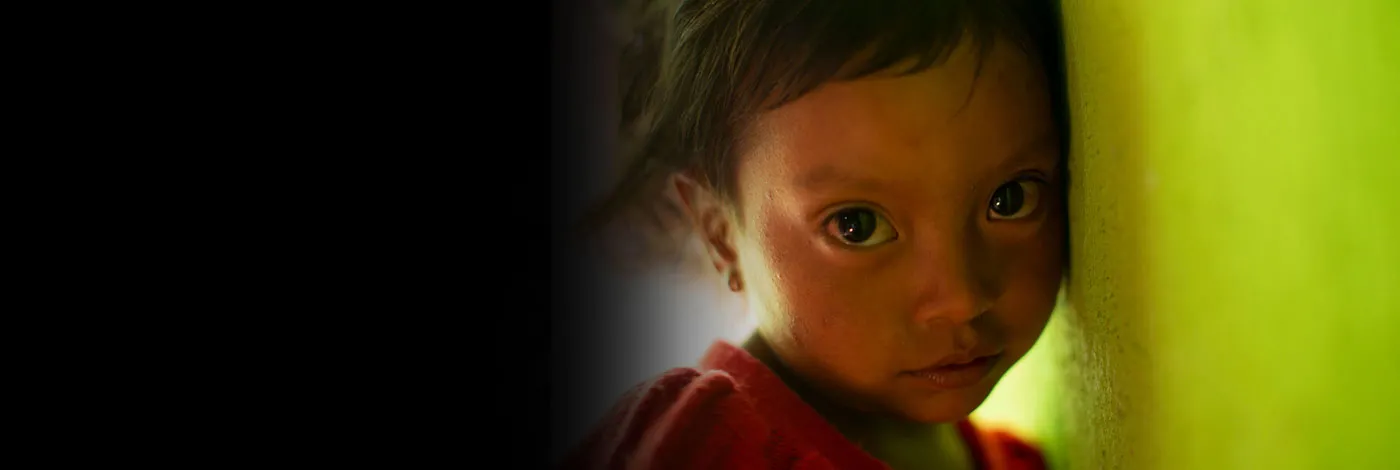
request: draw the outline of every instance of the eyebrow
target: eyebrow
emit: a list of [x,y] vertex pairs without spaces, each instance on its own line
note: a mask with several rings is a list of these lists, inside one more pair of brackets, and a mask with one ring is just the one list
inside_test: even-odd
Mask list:
[[1015,151],[1004,160],[1006,165],[1013,165],[1023,163],[1036,157],[1040,157],[1042,152],[1053,149],[1056,135],[1054,132],[1045,132],[1030,141]]
[[[860,176],[832,165],[823,165],[799,177],[797,181],[799,186],[808,189],[829,186],[836,186],[847,187],[867,192],[873,192],[887,186],[888,182],[877,179]],[[1019,166],[1044,157],[1045,152],[1054,148],[1054,133],[1047,132],[1027,143],[1004,159],[998,166],[1002,167]]]
[[808,189],[827,186],[842,186],[860,190],[864,192],[874,192],[887,185],[879,180],[856,175],[848,171],[844,171],[832,165],[823,165],[803,175],[797,181],[799,186]]

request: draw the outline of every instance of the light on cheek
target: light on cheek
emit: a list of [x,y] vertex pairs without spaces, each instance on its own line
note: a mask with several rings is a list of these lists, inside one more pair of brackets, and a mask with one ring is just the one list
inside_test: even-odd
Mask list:
[[745,237],[742,243],[741,258],[746,282],[745,295],[750,317],[756,325],[770,341],[789,345],[796,339],[793,334],[799,325],[789,302],[790,288],[784,283],[790,278],[782,274],[778,268],[781,261],[773,256],[779,251],[764,246],[757,237]]

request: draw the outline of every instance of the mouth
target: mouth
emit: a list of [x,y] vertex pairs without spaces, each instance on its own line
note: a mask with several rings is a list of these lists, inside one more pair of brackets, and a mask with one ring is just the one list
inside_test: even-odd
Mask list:
[[977,355],[965,355],[950,357],[932,366],[920,369],[901,372],[899,376],[914,379],[938,389],[947,390],[961,389],[980,383],[993,369],[1003,356],[1002,351]]

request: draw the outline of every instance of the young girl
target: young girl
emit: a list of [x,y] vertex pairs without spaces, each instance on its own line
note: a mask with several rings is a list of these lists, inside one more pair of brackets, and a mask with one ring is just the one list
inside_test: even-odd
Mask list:
[[630,391],[566,462],[568,468],[782,468],[835,469],[888,468],[1010,469],[1043,467],[1039,452],[1013,435],[976,428],[967,420],[1007,370],[1032,347],[1048,321],[1063,276],[1066,236],[1057,12],[1048,1],[685,0],[671,11],[653,94],[635,112],[642,139],[619,189],[599,212],[601,224],[641,203],[670,202],[705,247],[712,268],[746,304],[758,327],[740,346],[717,341],[697,367],[672,370]]

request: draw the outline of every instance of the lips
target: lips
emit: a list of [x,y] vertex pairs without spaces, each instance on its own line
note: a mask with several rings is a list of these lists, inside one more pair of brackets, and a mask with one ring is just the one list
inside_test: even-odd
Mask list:
[[921,369],[902,372],[901,376],[910,378],[937,389],[949,390],[969,387],[982,381],[1002,358],[1002,352],[995,352],[975,355],[959,355],[946,358],[931,366]]

